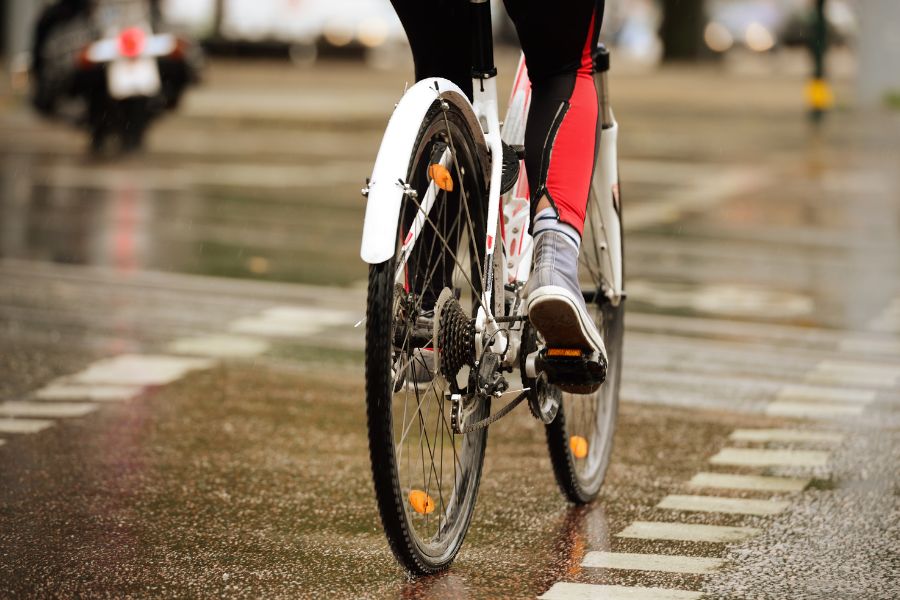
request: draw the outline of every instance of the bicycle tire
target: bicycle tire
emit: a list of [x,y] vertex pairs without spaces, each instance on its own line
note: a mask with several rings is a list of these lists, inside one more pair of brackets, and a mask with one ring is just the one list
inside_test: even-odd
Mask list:
[[[455,436],[450,428],[450,411],[443,393],[452,385],[439,371],[428,383],[429,389],[420,389],[418,369],[432,369],[422,357],[428,352],[428,342],[415,337],[428,317],[428,297],[448,287],[454,290],[460,277],[464,282],[457,297],[475,315],[484,277],[477,277],[484,250],[487,200],[480,154],[460,108],[435,101],[423,120],[410,159],[407,181],[422,199],[429,184],[424,169],[441,143],[450,154],[451,175],[458,184],[455,217],[453,192],[440,192],[421,233],[403,270],[403,285],[397,283],[397,266],[404,238],[419,206],[416,199],[406,195],[398,227],[395,257],[369,268],[366,338],[366,398],[370,455],[376,499],[385,533],[394,555],[407,570],[416,575],[436,573],[447,568],[456,557],[471,522],[483,464],[487,435],[485,430]],[[485,418],[491,409],[486,401],[477,408],[473,418]],[[411,463],[417,437],[421,469]],[[407,423],[411,386],[416,406]],[[424,492],[425,501],[413,502],[413,492]],[[452,468],[445,473],[443,458],[449,458]],[[466,214],[465,232],[459,223]],[[440,467],[436,466],[436,453],[440,453]],[[467,268],[469,289],[464,290]],[[448,273],[447,256],[451,263]]]
[[599,237],[594,234],[602,229],[598,207],[593,205],[588,207],[582,247],[579,257],[582,285],[588,304],[606,347],[608,363],[606,380],[598,390],[589,395],[578,395],[563,392],[559,409],[554,420],[545,427],[547,443],[556,480],[564,496],[574,504],[586,504],[592,502],[600,492],[609,465],[617,417],[621,377],[624,330],[624,298],[615,307],[603,292],[607,285],[604,279],[601,264],[606,255]]

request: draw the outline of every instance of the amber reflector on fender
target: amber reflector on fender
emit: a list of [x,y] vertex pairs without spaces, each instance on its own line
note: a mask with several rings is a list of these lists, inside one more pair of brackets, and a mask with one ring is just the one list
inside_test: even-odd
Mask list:
[[573,456],[580,459],[586,457],[588,452],[588,443],[586,439],[580,436],[571,436],[570,441],[570,446]]
[[452,177],[448,169],[439,163],[432,163],[428,169],[428,175],[440,189],[450,192],[454,190],[454,185]]
[[434,501],[426,492],[419,490],[411,490],[409,494],[409,502],[415,511],[420,514],[429,514],[434,511],[435,507]]

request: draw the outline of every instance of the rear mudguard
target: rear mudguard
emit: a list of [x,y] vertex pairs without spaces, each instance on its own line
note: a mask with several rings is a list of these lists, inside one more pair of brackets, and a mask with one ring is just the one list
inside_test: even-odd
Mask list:
[[382,263],[394,256],[397,248],[397,233],[404,188],[410,165],[410,158],[424,118],[434,103],[443,101],[456,106],[465,117],[474,140],[482,146],[480,153],[487,156],[485,139],[471,104],[460,88],[448,80],[439,78],[428,78],[417,83],[406,92],[396,107],[390,119],[377,155],[371,177],[364,192],[368,196],[360,254],[363,261],[372,264]]

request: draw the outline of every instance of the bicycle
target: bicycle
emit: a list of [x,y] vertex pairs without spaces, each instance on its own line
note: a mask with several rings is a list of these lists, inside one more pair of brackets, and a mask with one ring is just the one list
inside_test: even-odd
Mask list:
[[[523,290],[531,268],[530,206],[521,148],[530,97],[527,67],[521,58],[503,129],[499,121],[489,3],[472,1],[474,102],[449,80],[428,77],[407,90],[391,116],[370,177],[361,193],[368,199],[360,255],[369,266],[365,346],[367,418],[374,487],[382,521],[390,546],[400,563],[414,575],[446,570],[456,556],[473,516],[489,426],[526,399],[533,414],[543,422],[555,476],[567,500],[579,504],[591,502],[599,493],[609,462],[616,417],[621,366],[624,308],[621,223],[616,152],[617,125],[608,100],[609,53],[600,45],[593,58],[602,129],[579,261],[583,292],[605,342],[609,361],[599,369],[586,369],[587,358],[573,349],[545,348],[524,313]],[[564,393],[555,383],[574,380],[595,384],[606,380],[602,387],[587,395]],[[491,400],[515,396],[492,414]],[[513,376],[517,371],[523,385],[516,387]]]

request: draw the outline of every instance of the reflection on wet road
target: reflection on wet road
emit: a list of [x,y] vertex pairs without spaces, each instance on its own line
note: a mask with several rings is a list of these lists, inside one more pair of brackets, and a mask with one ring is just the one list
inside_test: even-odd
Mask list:
[[[457,563],[444,575],[411,581],[394,565],[378,521],[370,480],[362,386],[362,332],[365,268],[356,257],[364,205],[358,194],[389,106],[335,117],[334,125],[281,115],[259,123],[214,114],[177,117],[154,130],[149,154],[120,163],[87,162],[77,136],[38,123],[12,108],[0,117],[0,225],[0,548],[0,596],[552,598],[896,598],[896,558],[900,509],[896,492],[900,458],[900,174],[896,168],[900,121],[894,116],[839,114],[819,136],[811,136],[782,79],[734,80],[728,90],[673,100],[669,85],[680,73],[623,77],[616,87],[623,137],[629,292],[623,401],[610,473],[599,502],[585,508],[568,507],[555,487],[541,429],[524,409],[492,427],[476,516]],[[335,84],[324,74],[306,70],[280,82],[275,68],[269,86]],[[767,93],[765,108],[730,111],[723,97]],[[387,99],[406,77],[400,73],[372,81]],[[714,89],[715,74],[692,75],[699,89]]]

